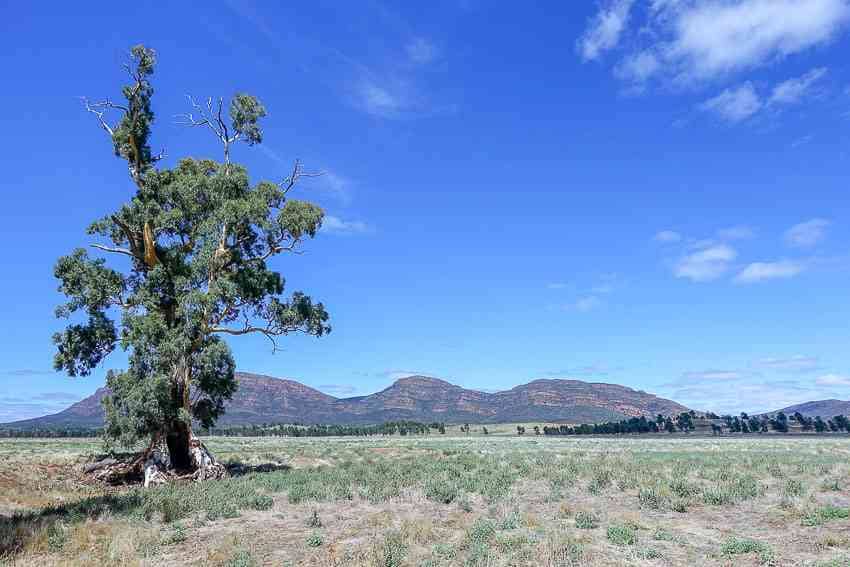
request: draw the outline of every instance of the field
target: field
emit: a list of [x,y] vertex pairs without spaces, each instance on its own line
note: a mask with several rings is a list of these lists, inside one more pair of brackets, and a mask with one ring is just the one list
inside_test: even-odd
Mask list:
[[218,456],[232,465],[234,477],[226,481],[142,489],[108,489],[78,484],[79,466],[101,449],[95,440],[3,440],[0,446],[0,546],[9,565],[210,565],[421,566],[598,565],[777,565],[850,566],[850,438],[752,437],[554,438],[508,435],[505,427],[502,435],[307,439],[267,438],[212,438],[208,443]]

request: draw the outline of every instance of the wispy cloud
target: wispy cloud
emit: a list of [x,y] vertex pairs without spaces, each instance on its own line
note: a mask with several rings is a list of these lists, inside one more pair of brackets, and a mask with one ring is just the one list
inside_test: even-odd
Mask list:
[[836,387],[850,387],[850,376],[838,374],[826,374],[815,379],[815,384],[819,386]]
[[745,375],[741,372],[736,370],[722,370],[713,369],[709,370],[684,372],[680,378],[685,382],[700,382],[707,381],[711,382],[735,380],[742,378]]
[[810,93],[815,83],[827,73],[826,67],[819,67],[798,78],[789,79],[775,86],[768,101],[768,105],[783,104],[794,104],[798,103]]
[[423,65],[433,62],[439,55],[439,50],[433,42],[425,38],[417,37],[410,41],[405,47],[407,55],[410,61],[414,63]]
[[819,363],[816,357],[801,355],[795,355],[788,357],[769,357],[760,359],[755,362],[755,366],[766,369],[781,371],[800,372],[811,371],[819,368]]
[[[804,52],[829,43],[850,24],[850,4],[845,0],[651,0],[645,4],[611,1],[602,3],[597,13],[590,19],[578,45],[579,56],[585,61],[600,60],[603,54],[615,52],[618,59],[610,65],[614,76],[628,85],[627,92],[644,92],[653,84],[661,86],[668,92],[698,89],[774,63],[788,56]],[[826,73],[825,67],[817,67],[800,77],[787,79],[761,94],[747,77],[705,101],[699,108],[713,113],[729,123],[740,123],[763,111],[801,102],[813,92],[816,84]]]
[[806,248],[813,247],[825,238],[827,229],[831,223],[828,219],[816,218],[795,225],[788,229],[785,234],[785,240],[788,245],[799,248]]
[[54,375],[58,373],[55,370],[41,369],[23,368],[21,369],[13,369],[2,371],[0,371],[0,375],[14,376],[18,377],[35,376],[39,376]]
[[610,375],[614,371],[622,370],[622,368],[615,368],[603,363],[599,363],[581,366],[568,367],[558,370],[553,370],[541,372],[538,375],[553,378],[560,378],[579,377],[583,378],[594,377],[602,377]]
[[363,221],[355,220],[345,220],[333,215],[325,215],[320,232],[335,234],[344,234],[348,235],[355,234],[366,234],[374,232],[374,228]]
[[746,225],[737,225],[719,229],[717,232],[718,239],[731,241],[734,240],[745,240],[754,238],[756,234],[755,229]]
[[727,89],[718,95],[706,101],[699,106],[701,110],[715,113],[724,120],[731,123],[741,122],[757,113],[762,107],[762,103],[752,83],[748,82],[736,87]]
[[599,58],[602,53],[615,47],[626,27],[633,0],[610,0],[604,4],[597,14],[591,19],[583,36],[579,39],[577,49],[584,60],[593,60]]
[[754,283],[776,279],[788,279],[798,275],[805,270],[805,266],[802,262],[789,260],[781,260],[773,262],[755,262],[748,265],[734,278],[737,283]]
[[674,275],[678,278],[685,278],[697,282],[705,282],[715,280],[723,276],[730,268],[731,264],[737,256],[736,250],[727,244],[716,244],[681,257],[674,267]]
[[677,232],[670,230],[663,230],[656,233],[653,238],[654,241],[664,243],[674,243],[678,242],[682,240],[682,236]]

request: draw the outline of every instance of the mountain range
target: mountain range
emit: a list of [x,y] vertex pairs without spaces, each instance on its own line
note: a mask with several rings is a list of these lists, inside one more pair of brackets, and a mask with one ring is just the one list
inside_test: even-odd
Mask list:
[[[226,413],[218,422],[222,425],[241,425],[271,423],[371,424],[399,420],[411,420],[423,422],[467,423],[552,422],[584,423],[615,420],[631,417],[677,414],[688,409],[680,404],[648,393],[613,384],[561,379],[541,379],[506,390],[492,393],[462,388],[440,379],[423,376],[410,376],[398,380],[386,389],[370,395],[346,398],[336,398],[293,380],[240,372],[236,375],[240,386],[227,405]],[[104,414],[100,403],[109,390],[101,387],[92,395],[56,414],[10,423],[3,426],[18,429],[82,428],[97,427],[103,424]]]
[[811,401],[786,407],[769,414],[774,414],[781,411],[787,415],[792,415],[797,412],[801,413],[804,417],[815,417],[820,416],[824,418],[830,418],[837,415],[850,415],[850,401],[845,401],[834,399],[827,399],[829,400]]

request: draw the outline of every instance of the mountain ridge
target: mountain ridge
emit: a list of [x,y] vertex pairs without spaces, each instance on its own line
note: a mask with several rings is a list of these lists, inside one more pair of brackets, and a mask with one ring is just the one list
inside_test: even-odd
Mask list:
[[764,415],[774,415],[780,411],[788,415],[792,415],[796,412],[800,413],[804,416],[813,418],[819,416],[825,419],[830,418],[836,415],[850,415],[850,401],[834,399],[827,399],[823,400],[814,400],[796,404],[767,413]]
[[[488,423],[530,421],[577,423],[616,420],[632,417],[676,414],[688,410],[685,406],[643,391],[616,384],[565,379],[538,379],[503,391],[487,392],[461,387],[442,379],[419,375],[400,378],[383,390],[363,396],[337,398],[294,380],[238,371],[237,376],[240,386],[227,405],[227,413],[218,421],[222,425],[244,425],[268,423],[313,423],[358,425],[400,420],[455,423]],[[103,386],[90,396],[55,414],[3,424],[7,428],[28,429],[69,427],[92,428],[103,424],[103,412],[100,402],[109,391]]]

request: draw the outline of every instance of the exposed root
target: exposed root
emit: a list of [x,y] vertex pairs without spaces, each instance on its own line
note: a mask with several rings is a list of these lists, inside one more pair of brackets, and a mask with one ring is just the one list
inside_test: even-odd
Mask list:
[[186,481],[215,480],[229,477],[227,468],[216,460],[210,451],[198,439],[193,437],[190,452],[194,470],[178,470],[172,467],[167,448],[164,444],[154,443],[143,452],[119,458],[109,457],[87,465],[83,469],[83,477],[89,481],[111,485],[125,485],[142,484],[146,487],[176,481]]

